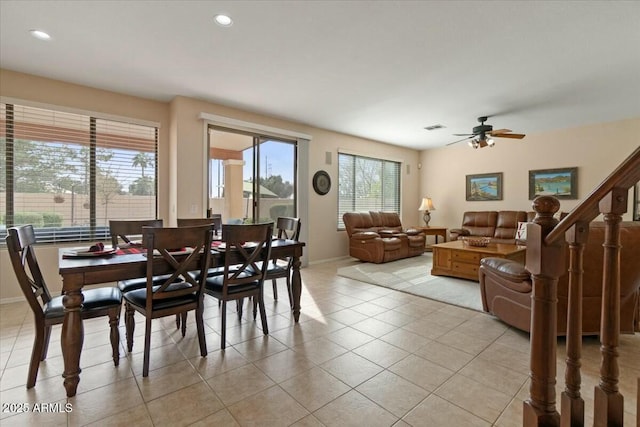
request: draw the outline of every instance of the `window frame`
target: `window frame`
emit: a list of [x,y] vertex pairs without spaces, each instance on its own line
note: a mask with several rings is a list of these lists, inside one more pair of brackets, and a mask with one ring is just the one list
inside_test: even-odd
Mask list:
[[[15,151],[16,143],[22,140],[38,143],[59,142],[64,148],[71,144],[82,144],[88,148],[88,163],[83,165],[87,169],[85,173],[88,178],[85,185],[89,187],[87,192],[89,209],[88,225],[66,225],[59,227],[40,227],[34,228],[39,243],[49,243],[53,244],[110,239],[108,224],[97,225],[97,166],[100,161],[97,155],[99,149],[115,149],[136,151],[136,146],[126,147],[129,139],[136,140],[135,130],[118,134],[115,138],[106,131],[98,131],[99,126],[131,128],[148,127],[145,131],[154,136],[145,140],[144,145],[153,140],[146,148],[153,148],[147,151],[153,156],[153,173],[148,175],[154,177],[153,190],[153,217],[158,218],[158,165],[159,123],[79,110],[3,97],[0,97],[0,103],[4,107],[5,115],[0,114],[0,123],[4,122],[0,133],[5,141],[5,160],[3,166],[5,177],[5,209],[0,213],[5,217],[0,227],[0,246],[4,246],[7,229],[16,225],[16,176]],[[25,138],[19,136],[21,132],[16,130],[16,125],[20,125],[20,119],[15,116],[14,107],[43,110],[53,115],[58,114],[73,114],[81,118],[75,125],[88,120],[89,128],[81,128],[77,133],[89,136],[81,141],[74,141],[75,135],[69,140],[58,141],[55,129],[62,134],[67,127],[52,125],[54,129],[51,134],[51,141],[44,135],[42,142],[29,135]],[[117,157],[113,160],[108,160],[107,164],[114,167],[122,167],[122,159]],[[106,223],[108,218],[101,219]],[[148,150],[140,149],[141,153]]]
[[[343,151],[338,151],[338,180],[337,215],[337,231],[343,231],[346,229],[341,216],[346,212],[353,212],[357,210],[357,195],[355,189],[358,186],[356,168],[352,167],[351,178],[349,184],[353,190],[350,195],[350,208],[346,209],[342,204],[345,197],[343,187],[346,184],[342,181],[344,176],[343,171],[344,166],[343,162],[346,157],[351,158],[354,165],[359,161],[371,161],[380,163],[381,180],[380,182],[381,194],[377,204],[382,207],[384,211],[394,212],[400,215],[402,200],[402,193],[401,189],[402,183],[402,162],[398,160],[392,160],[362,155]],[[387,166],[391,166],[395,167],[394,176],[397,182],[391,184],[395,191],[395,196],[394,207],[389,210],[388,203],[385,203],[385,189],[389,188],[384,181],[386,175],[385,170]]]

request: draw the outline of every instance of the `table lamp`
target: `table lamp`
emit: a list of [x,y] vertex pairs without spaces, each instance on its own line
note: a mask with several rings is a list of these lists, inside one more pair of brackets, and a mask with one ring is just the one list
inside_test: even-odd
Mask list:
[[422,199],[422,202],[419,208],[420,211],[424,211],[425,212],[423,218],[425,222],[426,227],[429,227],[430,216],[430,212],[431,210],[435,210],[435,208],[431,199],[426,197]]

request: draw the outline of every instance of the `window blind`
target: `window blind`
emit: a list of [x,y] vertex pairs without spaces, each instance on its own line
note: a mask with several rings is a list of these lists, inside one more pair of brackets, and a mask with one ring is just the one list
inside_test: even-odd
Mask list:
[[72,241],[107,238],[109,219],[139,219],[156,217],[157,147],[158,131],[156,127],[116,121],[79,114],[21,105],[2,103],[0,109],[0,233],[3,244],[7,226],[34,224],[39,242]]
[[342,217],[345,212],[370,211],[384,211],[400,213],[400,176],[401,164],[397,162],[343,153],[339,153],[338,158],[339,175],[338,180],[338,230],[345,229]]

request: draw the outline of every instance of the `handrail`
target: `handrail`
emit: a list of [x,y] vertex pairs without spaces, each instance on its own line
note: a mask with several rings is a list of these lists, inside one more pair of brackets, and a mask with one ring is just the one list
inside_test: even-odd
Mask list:
[[[527,243],[527,265],[532,277],[530,377],[530,398],[524,402],[523,425],[528,427],[584,425],[584,400],[580,393],[580,364],[582,336],[582,321],[583,253],[592,220],[602,213],[605,226],[602,260],[602,291],[600,317],[600,381],[594,390],[594,425],[623,425],[624,412],[623,397],[618,388],[619,368],[617,363],[620,328],[620,278],[621,224],[622,216],[627,210],[628,189],[640,180],[640,145],[600,184],[559,223],[553,216],[561,206],[554,196],[540,196],[533,201],[536,217],[528,229],[531,237]],[[569,270],[567,321],[565,389],[562,395],[562,415],[556,409],[555,386],[557,352],[557,320],[558,278],[568,270],[563,256],[565,243],[569,244]]]
[[588,197],[569,213],[566,217],[562,219],[554,229],[548,234],[544,240],[545,245],[550,245],[564,238],[566,231],[579,221],[590,222],[598,216],[600,212],[599,207],[599,202],[609,193],[615,188],[629,189],[640,180],[640,146],[638,146],[630,156],[618,167],[598,186],[590,193]]

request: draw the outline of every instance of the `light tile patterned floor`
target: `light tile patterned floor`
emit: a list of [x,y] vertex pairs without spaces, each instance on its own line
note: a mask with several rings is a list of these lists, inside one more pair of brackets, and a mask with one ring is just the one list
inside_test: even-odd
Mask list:
[[[182,339],[172,317],[154,321],[150,373],[146,379],[141,376],[144,324],[138,314],[134,352],[127,355],[124,344],[124,325],[121,319],[121,363],[116,369],[112,364],[106,319],[86,320],[81,379],[76,397],[66,399],[62,381],[63,364],[60,347],[60,326],[54,328],[48,358],[41,365],[36,387],[27,391],[25,384],[33,336],[33,319],[25,303],[4,304],[0,308],[0,400],[3,408],[0,419],[2,425],[80,425],[317,426],[521,426],[523,399],[528,398],[528,335],[508,327],[489,315],[336,276],[336,268],[353,261],[342,261],[314,265],[301,270],[304,284],[300,324],[293,324],[287,300],[272,301],[270,285],[266,287],[270,335],[265,337],[250,315],[238,321],[235,312],[228,312],[227,350],[220,351],[220,315],[216,301],[208,297],[205,311],[208,357],[200,357],[193,315],[189,316],[187,336]],[[620,389],[625,398],[625,426],[636,426],[637,379],[640,375],[640,334],[620,337]],[[592,424],[593,388],[598,383],[599,345],[597,338],[584,338],[582,386],[587,407],[586,425]],[[33,410],[36,403],[71,403],[72,413],[14,413],[9,403],[27,404]],[[564,385],[564,339],[558,339],[558,396]],[[283,282],[279,283],[281,296],[287,295]]]

